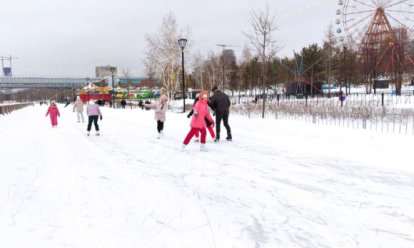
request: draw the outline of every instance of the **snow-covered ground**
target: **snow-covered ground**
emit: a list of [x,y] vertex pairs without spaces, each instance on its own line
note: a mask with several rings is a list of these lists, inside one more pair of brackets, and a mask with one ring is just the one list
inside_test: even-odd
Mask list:
[[229,116],[234,141],[214,143],[208,134],[207,141],[208,153],[200,152],[197,143],[190,143],[185,152],[180,152],[181,145],[189,129],[189,119],[183,114],[167,112],[164,139],[158,140],[153,112],[139,109],[102,109],[101,136],[86,136],[86,123],[78,123],[71,106],[59,105],[61,116],[58,128],[51,129],[49,117],[45,117],[47,106],[37,104],[0,117],[0,247],[157,247],[272,247],[414,247],[414,173],[413,136],[392,134],[291,121],[251,119],[239,116]]

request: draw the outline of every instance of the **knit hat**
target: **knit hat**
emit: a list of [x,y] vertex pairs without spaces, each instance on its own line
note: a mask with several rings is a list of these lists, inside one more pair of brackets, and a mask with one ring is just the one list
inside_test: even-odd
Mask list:
[[80,100],[80,96],[77,96],[77,100]]
[[160,98],[160,100],[167,100],[167,96],[166,95],[162,95]]
[[[207,91],[203,91],[199,93],[199,100],[200,100],[204,99],[208,101],[209,99],[209,95]],[[203,97],[207,96],[206,97],[206,98]]]
[[91,101],[90,99],[89,104],[95,104],[95,103],[92,99]]

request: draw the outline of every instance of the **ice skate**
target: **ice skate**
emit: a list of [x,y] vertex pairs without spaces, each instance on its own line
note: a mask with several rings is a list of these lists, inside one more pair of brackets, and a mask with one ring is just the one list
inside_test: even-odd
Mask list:
[[186,144],[185,146],[185,144],[182,144],[181,152],[185,151]]
[[228,141],[232,141],[232,135],[230,133],[226,139]]
[[209,151],[205,145],[203,144],[201,145],[200,146],[200,151],[204,152],[208,152]]
[[100,134],[100,132],[98,131],[96,131],[96,136],[99,136]]
[[197,143],[199,142],[199,138],[195,138],[194,142]]
[[90,131],[87,131],[87,136],[91,135],[90,134]]
[[164,134],[162,129],[160,133],[162,138],[164,138]]

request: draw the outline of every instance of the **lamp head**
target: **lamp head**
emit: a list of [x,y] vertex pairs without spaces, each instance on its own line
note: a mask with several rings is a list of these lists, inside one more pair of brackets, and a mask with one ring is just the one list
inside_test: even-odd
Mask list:
[[185,46],[186,46],[187,40],[187,39],[182,38],[178,40],[178,43],[183,50]]

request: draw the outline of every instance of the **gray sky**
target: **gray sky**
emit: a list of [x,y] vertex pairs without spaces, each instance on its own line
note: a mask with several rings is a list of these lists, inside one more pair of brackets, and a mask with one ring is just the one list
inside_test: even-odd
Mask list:
[[[15,56],[19,58],[13,61],[13,76],[76,77],[94,77],[95,66],[111,64],[118,67],[120,73],[123,67],[135,72],[133,76],[144,76],[143,67],[141,61],[146,45],[144,38],[146,33],[155,33],[162,20],[162,17],[171,11],[176,17],[180,26],[190,25],[194,47],[203,54],[212,51],[219,53],[222,49],[215,44],[224,44],[242,46],[233,48],[239,58],[247,41],[241,31],[249,27],[248,18],[251,10],[265,9],[266,0],[211,0],[207,1],[191,0],[155,0],[151,1],[131,0],[25,0],[0,0],[0,29],[2,34],[0,40],[0,56]],[[328,25],[339,17],[334,13],[339,7],[336,0],[295,0],[268,0],[270,10],[280,16],[281,26],[277,34],[281,37],[284,48],[278,55],[291,57],[294,49],[298,51],[312,43],[321,43]],[[5,67],[10,63],[4,60]],[[209,42],[213,42],[208,45],[202,45]],[[307,6],[311,7],[308,11]]]

